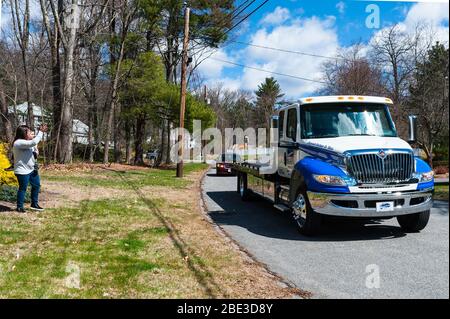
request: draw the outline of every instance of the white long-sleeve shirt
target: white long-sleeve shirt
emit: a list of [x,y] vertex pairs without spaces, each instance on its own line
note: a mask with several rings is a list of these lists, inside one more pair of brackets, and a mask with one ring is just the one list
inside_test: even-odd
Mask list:
[[35,168],[36,160],[33,154],[35,148],[43,138],[43,134],[40,130],[35,138],[31,140],[27,140],[21,139],[15,141],[13,145],[14,165],[14,173],[18,175],[27,175],[33,172]]

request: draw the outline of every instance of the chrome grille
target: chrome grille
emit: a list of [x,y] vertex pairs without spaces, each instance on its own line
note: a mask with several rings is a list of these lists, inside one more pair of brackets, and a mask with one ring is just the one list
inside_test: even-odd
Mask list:
[[349,173],[356,179],[359,184],[379,184],[401,182],[411,180],[414,170],[414,154],[405,152],[401,153],[395,153],[385,152],[384,157],[377,153],[367,153],[350,155],[347,162]]

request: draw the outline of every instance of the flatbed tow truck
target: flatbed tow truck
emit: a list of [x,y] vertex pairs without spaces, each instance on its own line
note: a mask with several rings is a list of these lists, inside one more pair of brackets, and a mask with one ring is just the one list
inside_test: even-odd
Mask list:
[[275,154],[276,168],[272,169],[274,164],[246,161],[231,165],[237,176],[237,190],[244,201],[249,199],[252,193],[273,202],[275,208],[292,214],[300,232],[306,235],[314,235],[319,231],[323,219],[327,216],[358,218],[381,219],[396,217],[403,230],[409,232],[417,232],[425,228],[429,220],[434,188],[434,178],[433,171],[427,163],[415,155],[410,143],[415,142],[417,117],[409,116],[410,132],[409,143],[399,138],[389,111],[392,102],[389,98],[364,96],[327,96],[306,98],[294,103],[278,108],[271,119],[271,127],[277,129],[279,135]]

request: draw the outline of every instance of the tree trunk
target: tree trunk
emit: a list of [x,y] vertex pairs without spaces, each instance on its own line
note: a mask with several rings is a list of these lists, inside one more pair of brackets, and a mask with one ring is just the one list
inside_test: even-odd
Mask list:
[[[117,102],[121,64],[123,63],[125,47],[126,38],[128,31],[129,24],[131,19],[131,15],[125,18],[126,21],[122,21],[122,30],[119,54],[116,62],[113,52],[113,43],[110,44],[111,48],[111,63],[112,65],[116,64],[114,76],[111,87],[110,92],[110,96],[108,112],[108,119],[107,126],[105,134],[105,147],[104,158],[103,162],[108,164],[109,160],[109,149],[112,131],[113,128],[114,114],[118,101]],[[115,34],[115,20],[114,18],[110,30],[111,34]]]
[[167,119],[164,118],[162,121],[161,132],[161,143],[159,159],[158,159],[157,163],[158,167],[161,163],[165,163],[168,162],[167,153],[168,144],[167,143]]
[[166,159],[165,164],[170,164],[172,163],[170,155],[171,147],[171,133],[170,135],[171,128],[171,124],[170,120],[167,120],[167,144],[166,155]]
[[144,149],[143,144],[144,146],[145,132],[145,115],[139,115],[136,121],[135,140],[135,154],[134,165],[144,165],[143,157],[144,155]]
[[128,119],[125,123],[125,131],[126,149],[126,162],[127,164],[131,164],[132,158],[132,143],[131,138],[132,140],[131,124],[129,120]]
[[[73,121],[72,119],[73,97],[74,63],[74,53],[77,31],[76,26],[71,26],[70,31],[70,35],[65,52],[66,63],[65,74],[64,90],[63,105],[61,115],[61,120],[59,134],[58,157],[58,162],[66,164],[72,162],[73,149],[72,140]],[[77,5],[77,0],[72,0],[72,8],[71,12],[72,16],[75,16],[75,8]]]
[[121,104],[117,102],[116,106],[114,114],[115,114],[114,125],[114,160],[116,163],[120,163],[122,159],[122,148],[123,144],[122,127],[122,122],[120,118],[121,110]]
[[0,109],[1,123],[3,124],[2,129],[0,132],[4,138],[5,138],[7,143],[12,143],[13,139],[13,132],[11,122],[10,120],[8,107],[6,97],[4,92],[2,83],[0,81]]
[[[53,106],[52,119],[53,127],[50,132],[52,143],[48,144],[54,148],[49,150],[49,153],[55,154],[57,139],[58,139],[57,135],[60,122],[62,105],[61,82],[61,63],[59,47],[60,49],[60,37],[56,26],[52,28],[44,0],[40,0],[40,3],[43,20],[49,42],[51,59],[51,76],[52,90]],[[62,0],[58,0],[58,12],[62,12]],[[54,160],[57,160],[55,156]]]

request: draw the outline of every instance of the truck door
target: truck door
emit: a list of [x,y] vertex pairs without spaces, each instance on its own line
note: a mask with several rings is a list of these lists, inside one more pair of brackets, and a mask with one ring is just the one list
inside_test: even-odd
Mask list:
[[298,159],[298,145],[297,147],[298,136],[299,110],[297,105],[296,105],[282,112],[286,112],[285,117],[285,122],[283,126],[283,135],[280,139],[280,147],[279,151],[280,155],[279,166],[279,174],[285,177],[290,178],[295,165]]

